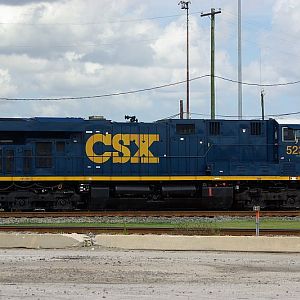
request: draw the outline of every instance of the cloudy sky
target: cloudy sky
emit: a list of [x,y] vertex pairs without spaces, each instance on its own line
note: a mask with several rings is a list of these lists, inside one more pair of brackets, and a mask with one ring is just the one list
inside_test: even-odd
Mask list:
[[[49,1],[27,0],[0,0],[0,98],[50,98],[88,96],[122,92],[153,87],[185,80],[186,53],[185,48],[185,11],[181,10],[177,0],[56,0]],[[279,83],[300,80],[300,22],[300,0],[253,0],[242,1],[243,27],[243,81],[254,83]],[[93,99],[53,101],[24,101],[0,100],[1,116],[7,117],[60,116],[88,117],[90,115],[102,115],[111,120],[122,121],[125,114],[136,115],[140,121],[152,121],[173,115],[178,113],[179,99],[185,99],[185,84],[160,89],[127,95]],[[216,74],[233,80],[237,80],[237,0],[223,0],[208,1],[192,0],[190,7],[190,78],[210,74],[210,19],[200,17],[201,12],[207,12],[213,7],[222,9],[222,13],[216,16]],[[299,100],[300,84],[281,87],[265,87],[266,114],[278,114],[300,111]],[[237,115],[237,84],[216,79],[216,110],[219,115]],[[210,82],[208,78],[191,81],[190,89],[191,112],[209,117],[210,111]],[[260,116],[260,88],[253,86],[243,86],[243,116]]]

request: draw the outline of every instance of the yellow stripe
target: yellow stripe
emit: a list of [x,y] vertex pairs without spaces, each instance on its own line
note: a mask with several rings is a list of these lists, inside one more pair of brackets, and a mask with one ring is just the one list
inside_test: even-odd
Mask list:
[[36,176],[30,177],[8,176],[0,176],[0,181],[64,181],[279,181],[300,180],[300,176],[291,177],[289,176]]

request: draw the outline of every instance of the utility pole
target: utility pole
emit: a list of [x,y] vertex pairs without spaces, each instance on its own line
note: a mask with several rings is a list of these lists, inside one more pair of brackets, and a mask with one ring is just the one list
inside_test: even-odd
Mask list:
[[241,40],[241,0],[238,0],[238,119],[241,120],[242,118],[242,64],[241,47],[242,49]]
[[187,55],[186,60],[186,77],[187,75],[186,82],[186,115],[187,113],[186,118],[188,119],[190,118],[189,95],[189,4],[191,4],[191,2],[189,1],[181,1],[177,4],[182,6],[180,8],[186,10],[186,51]]
[[221,9],[217,10],[217,11],[213,8],[211,8],[211,12],[209,13],[201,13],[201,17],[208,16],[212,17],[211,18],[211,119],[215,119],[215,72],[215,15],[221,13]]

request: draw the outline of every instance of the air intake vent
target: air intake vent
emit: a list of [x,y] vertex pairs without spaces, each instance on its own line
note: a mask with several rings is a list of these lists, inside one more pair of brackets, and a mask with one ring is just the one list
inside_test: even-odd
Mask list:
[[255,136],[261,135],[262,131],[262,123],[260,122],[251,122],[251,135],[257,135]]
[[195,132],[195,124],[176,124],[176,133],[179,134],[194,134]]
[[212,135],[220,135],[220,122],[214,121],[212,122],[210,122],[209,125],[209,134]]

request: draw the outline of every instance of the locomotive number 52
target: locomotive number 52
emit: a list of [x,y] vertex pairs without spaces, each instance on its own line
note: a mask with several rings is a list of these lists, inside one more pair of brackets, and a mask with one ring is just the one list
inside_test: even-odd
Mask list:
[[300,155],[300,146],[299,146],[293,145],[295,146],[287,146],[286,149],[286,154],[291,155]]

